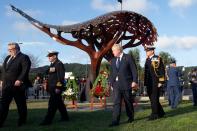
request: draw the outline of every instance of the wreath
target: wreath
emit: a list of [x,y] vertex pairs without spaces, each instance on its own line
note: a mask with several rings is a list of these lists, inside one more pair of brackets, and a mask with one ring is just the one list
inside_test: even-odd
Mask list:
[[91,90],[91,95],[97,97],[109,96],[110,94],[109,95],[108,80],[108,75],[109,75],[107,71],[104,70],[100,71],[100,72],[93,85],[93,88]]
[[65,98],[63,99],[70,100],[77,100],[78,94],[78,89],[79,89],[77,84],[75,80],[76,79],[68,79],[68,81],[67,81],[65,89],[66,89],[62,94],[62,96]]

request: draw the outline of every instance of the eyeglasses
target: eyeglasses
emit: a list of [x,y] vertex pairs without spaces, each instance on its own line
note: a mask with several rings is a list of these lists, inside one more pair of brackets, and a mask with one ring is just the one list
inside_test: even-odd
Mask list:
[[16,48],[12,48],[8,49],[8,51],[16,50],[14,49]]

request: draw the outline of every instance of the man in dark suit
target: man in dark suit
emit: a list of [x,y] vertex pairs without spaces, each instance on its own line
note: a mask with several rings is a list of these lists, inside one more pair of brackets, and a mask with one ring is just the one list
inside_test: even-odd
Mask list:
[[113,53],[115,57],[112,59],[111,64],[111,73],[109,79],[110,82],[113,88],[113,104],[114,102],[113,110],[112,123],[108,126],[115,126],[119,125],[122,100],[123,99],[124,99],[126,110],[127,115],[129,119],[128,120],[129,124],[130,123],[134,120],[134,110],[133,106],[132,89],[137,87],[137,83],[138,77],[136,65],[134,60],[132,56],[127,54],[124,54],[123,51],[122,46],[118,44],[114,44],[112,48]]
[[65,69],[63,64],[58,58],[58,52],[54,51],[50,52],[49,52],[47,56],[50,62],[51,62],[48,72],[48,88],[47,90],[49,91],[50,95],[47,114],[45,117],[45,118],[41,124],[39,125],[49,125],[51,124],[57,110],[58,109],[61,115],[61,120],[59,121],[68,121],[69,119],[67,112],[67,110],[62,99],[62,97],[61,95],[64,88],[64,83]]
[[149,118],[149,120],[154,120],[163,117],[165,113],[159,101],[159,96],[160,89],[164,83],[165,81],[165,70],[164,65],[162,61],[161,57],[157,56],[154,51],[155,47],[151,46],[146,46],[145,49],[147,57],[145,65],[144,82],[144,86],[146,86],[148,95],[151,103],[151,106],[152,112]]
[[9,109],[9,105],[11,102],[13,98],[14,98],[17,105],[19,116],[18,122],[18,126],[20,126],[26,123],[27,112],[27,108],[26,101],[25,91],[28,87],[30,84],[29,78],[28,75],[30,69],[31,63],[31,62],[28,56],[20,52],[20,48],[18,44],[16,43],[11,43],[9,44],[8,45],[8,50],[9,54],[5,59],[4,63],[3,64],[3,75],[2,79],[3,81],[2,88],[3,86],[2,93],[2,97],[0,100],[0,126],[2,126],[8,114]]

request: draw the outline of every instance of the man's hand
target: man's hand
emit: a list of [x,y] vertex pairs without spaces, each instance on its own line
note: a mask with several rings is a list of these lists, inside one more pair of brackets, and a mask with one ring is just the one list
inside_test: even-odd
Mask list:
[[16,80],[14,86],[21,86],[22,82],[20,80]]
[[159,88],[163,85],[161,83],[158,83],[158,88]]
[[136,82],[132,82],[131,87],[131,88],[135,90],[136,89],[137,91],[138,87],[138,84]]

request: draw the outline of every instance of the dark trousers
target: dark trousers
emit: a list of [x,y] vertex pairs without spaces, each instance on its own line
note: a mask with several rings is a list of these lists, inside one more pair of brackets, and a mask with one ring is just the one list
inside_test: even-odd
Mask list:
[[120,119],[121,107],[122,103],[122,99],[124,99],[126,110],[127,115],[130,119],[134,119],[134,112],[133,103],[132,94],[131,90],[119,90],[119,89],[115,87],[114,89],[113,87],[113,101],[114,105],[113,107],[112,122],[117,123],[119,123]]
[[51,95],[50,96],[48,105],[48,109],[47,114],[44,121],[48,123],[51,123],[54,117],[57,110],[58,109],[61,115],[61,119],[68,119],[67,109],[66,108],[62,99],[62,98],[61,94],[57,94],[54,92],[49,94]]
[[82,102],[86,101],[86,86],[84,85],[81,86],[80,95],[80,102]]
[[195,105],[197,105],[197,84],[193,84],[195,85],[192,85],[193,99],[194,106]]
[[37,99],[39,99],[39,94],[40,90],[39,89],[35,89],[35,94],[34,98]]
[[160,94],[159,96],[160,88],[156,87],[147,87],[147,90],[148,94],[151,104],[152,113],[151,114],[152,117],[160,117],[164,115],[165,113],[159,101],[159,98]]
[[25,88],[21,87],[16,87],[6,86],[8,87],[4,87],[2,91],[2,96],[0,100],[0,125],[2,125],[7,117],[9,109],[9,106],[13,98],[14,98],[15,101],[17,106],[19,117],[18,122],[26,122],[27,114],[27,108],[26,101]]

